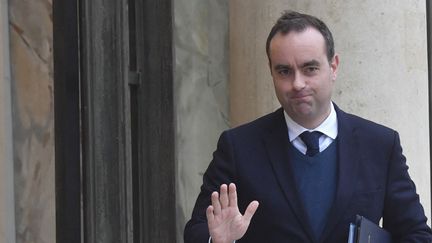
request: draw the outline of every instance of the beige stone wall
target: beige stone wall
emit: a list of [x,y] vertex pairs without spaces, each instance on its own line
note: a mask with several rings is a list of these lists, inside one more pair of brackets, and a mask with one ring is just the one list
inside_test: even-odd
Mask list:
[[[175,6],[176,44],[176,97],[178,182],[177,189],[179,243],[183,225],[189,216],[201,182],[202,174],[209,162],[219,133],[231,124],[238,124],[273,110],[279,106],[274,94],[264,49],[265,39],[271,25],[283,9],[295,9],[317,15],[326,21],[334,32],[337,50],[341,56],[341,69],[335,93],[335,100],[342,108],[390,126],[400,131],[403,145],[411,167],[410,172],[416,182],[428,215],[430,214],[429,149],[428,137],[422,131],[428,130],[426,37],[425,22],[425,2],[420,0],[394,1],[353,0],[345,1],[286,1],[278,0],[182,1],[174,1]],[[52,0],[1,0],[0,5],[0,215],[0,242],[15,242],[24,242],[55,243],[54,115],[53,90],[52,27]],[[230,5],[230,53],[225,42],[226,34],[227,1]],[[230,83],[231,99],[228,103],[226,84],[228,54],[231,62]],[[231,119],[227,114],[231,102]]]
[[431,217],[430,186],[429,129],[428,106],[428,78],[426,28],[426,10],[425,1],[419,0],[396,1],[354,0],[340,1],[326,0],[320,1],[286,0],[232,0],[230,4],[230,116],[233,125],[242,123],[274,110],[279,104],[275,96],[265,51],[265,43],[269,30],[284,9],[291,9],[315,15],[324,20],[333,32],[336,44],[336,50],[340,55],[341,64],[333,99],[343,109],[391,127],[400,132],[402,145],[410,167],[409,172],[416,184],[427,216]]
[[54,131],[53,72],[52,37],[52,0],[35,0],[29,1],[9,0],[10,42],[10,56],[12,84],[13,132],[15,192],[16,242],[31,242],[46,243],[55,242],[55,187],[54,164]]

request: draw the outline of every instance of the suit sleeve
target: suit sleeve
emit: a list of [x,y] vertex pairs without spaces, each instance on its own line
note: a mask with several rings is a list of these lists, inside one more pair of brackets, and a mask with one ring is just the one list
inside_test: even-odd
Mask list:
[[229,132],[223,132],[218,142],[217,149],[213,154],[213,158],[203,177],[203,183],[201,187],[199,195],[197,199],[193,210],[191,219],[186,224],[184,232],[184,243],[207,243],[209,240],[209,234],[206,216],[206,209],[211,203],[211,193],[214,191],[219,191],[220,184],[227,184],[233,182],[235,183],[234,179],[235,171],[232,146],[230,145]]
[[387,189],[385,202],[383,222],[385,228],[391,232],[395,242],[423,242],[428,243],[432,242],[431,229],[426,223],[427,219],[424,213],[423,207],[420,203],[418,193],[417,195],[415,186],[408,173],[408,167],[406,164],[406,158],[403,156],[398,133],[394,131],[394,139],[389,161],[390,161],[388,173]]

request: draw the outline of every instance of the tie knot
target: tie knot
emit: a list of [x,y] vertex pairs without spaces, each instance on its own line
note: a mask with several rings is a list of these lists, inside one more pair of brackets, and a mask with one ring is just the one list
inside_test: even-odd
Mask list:
[[315,154],[319,153],[319,139],[322,134],[322,133],[318,131],[308,132],[310,131],[306,131],[301,134],[300,133],[300,137],[305,144],[307,148],[307,150],[306,155],[310,156],[314,156]]

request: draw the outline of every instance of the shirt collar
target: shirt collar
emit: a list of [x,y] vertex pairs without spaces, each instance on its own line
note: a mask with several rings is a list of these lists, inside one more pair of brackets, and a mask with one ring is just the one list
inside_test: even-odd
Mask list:
[[297,123],[289,117],[287,113],[284,110],[284,115],[286,123],[288,128],[288,132],[290,141],[291,142],[295,139],[302,133],[305,131],[318,131],[333,139],[336,139],[338,131],[338,126],[337,115],[335,111],[333,103],[331,101],[330,107],[331,105],[331,111],[328,117],[317,127],[313,129],[309,129],[305,128]]

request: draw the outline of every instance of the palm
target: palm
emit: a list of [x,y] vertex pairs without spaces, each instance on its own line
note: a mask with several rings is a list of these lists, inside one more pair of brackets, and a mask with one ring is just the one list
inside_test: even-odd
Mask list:
[[234,184],[230,184],[228,194],[228,189],[226,185],[221,186],[220,198],[217,192],[212,193],[212,205],[207,210],[207,215],[209,231],[212,238],[212,242],[219,243],[231,243],[235,240],[240,239],[245,234],[250,222],[250,221],[258,206],[258,202],[254,201],[250,203],[243,216],[239,211],[237,201],[236,189]]

